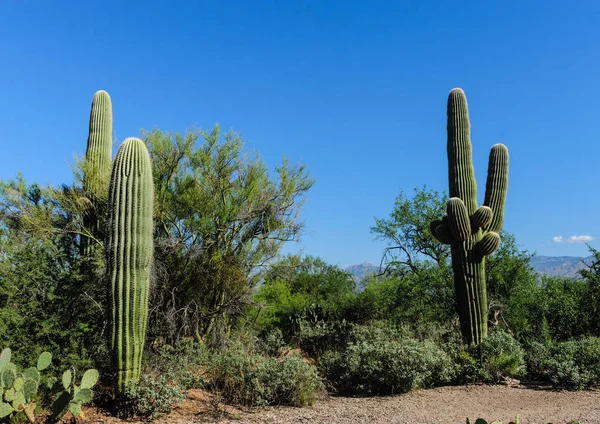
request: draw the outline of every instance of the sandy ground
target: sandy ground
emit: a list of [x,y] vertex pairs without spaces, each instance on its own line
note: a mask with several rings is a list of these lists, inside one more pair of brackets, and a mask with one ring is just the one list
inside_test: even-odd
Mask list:
[[[339,423],[391,423],[402,424],[465,423],[468,416],[473,421],[480,416],[489,420],[500,419],[507,423],[518,415],[522,424],[565,424],[573,420],[588,424],[600,424],[600,391],[581,391],[577,392],[542,390],[523,387],[493,386],[473,386],[447,387],[417,391],[403,395],[375,398],[349,398],[330,396],[316,402],[314,406],[302,408],[284,407],[274,407],[251,410],[242,410],[216,404],[201,393],[192,394],[179,409],[158,421],[164,423],[264,423],[269,424],[314,423],[332,424]],[[111,418],[92,413],[87,422],[118,422]]]

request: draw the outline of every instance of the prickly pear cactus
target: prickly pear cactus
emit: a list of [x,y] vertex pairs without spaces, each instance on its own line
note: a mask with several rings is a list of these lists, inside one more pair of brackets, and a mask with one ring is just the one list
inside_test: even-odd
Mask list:
[[35,422],[34,412],[36,406],[35,402],[41,378],[40,373],[50,365],[52,358],[51,354],[47,352],[42,353],[38,359],[36,367],[29,368],[21,372],[11,360],[11,350],[7,348],[0,353],[0,420],[23,412],[30,422]]
[[92,388],[97,383],[99,376],[98,370],[93,369],[88,369],[83,375],[79,385],[75,384],[71,370],[63,372],[61,380],[55,383],[60,392],[53,403],[52,408],[53,412],[52,417],[52,421],[56,421],[65,414],[67,410],[71,412],[74,417],[80,417],[82,414],[82,405],[92,400]]
[[109,285],[111,308],[111,347],[117,392],[123,395],[129,382],[135,382],[139,380],[148,314],[148,301],[150,270],[153,251],[153,183],[151,161],[146,147],[143,141],[136,138],[129,138],[124,141],[119,150],[113,168],[109,193],[109,212],[107,246],[107,280]]
[[485,257],[493,253],[500,244],[500,233],[504,218],[504,210],[508,181],[508,149],[502,144],[493,145],[490,153],[484,205],[478,208],[476,183],[472,161],[472,152],[470,136],[470,126],[466,96],[460,88],[451,90],[448,99],[447,117],[449,185],[450,199],[447,204],[447,213],[442,220],[437,220],[431,223],[431,232],[436,239],[451,246],[452,261],[461,331],[466,343],[477,345],[487,336],[487,304],[485,270]]
[[[84,213],[83,226],[96,238],[101,238],[101,223],[97,209],[99,199],[106,199],[112,164],[112,105],[110,97],[106,91],[100,90],[93,97],[90,115],[89,130],[84,167],[83,184],[84,194],[90,200]],[[81,244],[81,253],[88,256],[93,250],[94,242],[87,237],[82,237]]]

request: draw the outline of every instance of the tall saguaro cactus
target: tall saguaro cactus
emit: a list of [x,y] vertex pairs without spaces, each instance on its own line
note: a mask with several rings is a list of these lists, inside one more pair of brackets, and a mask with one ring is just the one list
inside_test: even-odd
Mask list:
[[127,383],[139,379],[148,315],[148,306],[151,264],[153,252],[153,201],[154,193],[151,162],[147,148],[142,140],[135,138],[128,138],[122,143],[116,157],[112,172],[109,193],[109,211],[106,252],[107,258],[107,281],[109,285],[109,298],[111,309],[111,348],[117,393],[124,393]]
[[[89,132],[86,151],[83,180],[83,187],[85,195],[90,201],[83,218],[83,226],[95,237],[101,237],[101,224],[97,208],[100,199],[106,199],[112,164],[112,105],[110,97],[106,91],[100,90],[95,93],[92,102],[89,125]],[[88,256],[93,250],[94,244],[86,237],[82,237],[81,244],[81,253]]]
[[455,88],[449,93],[447,110],[448,162],[450,199],[447,204],[447,211],[442,220],[437,220],[431,223],[431,232],[440,242],[451,245],[452,261],[461,331],[466,343],[477,345],[487,336],[487,318],[488,312],[485,273],[485,257],[493,253],[499,246],[508,181],[508,149],[502,144],[493,145],[490,153],[484,205],[478,208],[476,183],[472,161],[472,151],[470,137],[470,126],[466,96],[461,89]]

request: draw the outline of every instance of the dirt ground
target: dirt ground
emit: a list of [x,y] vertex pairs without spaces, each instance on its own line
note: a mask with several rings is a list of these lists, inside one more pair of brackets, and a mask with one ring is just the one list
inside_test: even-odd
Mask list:
[[[375,398],[349,398],[329,396],[317,401],[314,406],[301,408],[285,407],[273,407],[250,410],[237,409],[219,404],[207,394],[193,391],[182,406],[157,422],[166,424],[201,423],[263,423],[267,424],[318,423],[328,424],[345,423],[443,424],[465,423],[467,416],[473,421],[478,417],[504,420],[505,424],[518,415],[522,424],[564,424],[574,420],[584,424],[600,424],[600,391],[582,391],[576,392],[558,391],[520,386],[494,386],[479,385],[475,386],[446,387],[416,391],[403,395]],[[95,410],[88,410],[86,422],[116,423],[119,421]]]

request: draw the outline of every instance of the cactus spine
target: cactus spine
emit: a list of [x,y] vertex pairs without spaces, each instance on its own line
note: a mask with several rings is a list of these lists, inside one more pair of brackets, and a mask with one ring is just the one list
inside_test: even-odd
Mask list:
[[487,303],[485,273],[485,257],[493,253],[500,244],[500,233],[504,217],[504,210],[508,181],[508,149],[502,144],[493,145],[490,153],[484,205],[478,208],[477,203],[477,191],[473,165],[467,101],[464,93],[460,88],[451,90],[448,99],[447,119],[449,187],[450,197],[447,206],[447,213],[442,220],[431,222],[431,230],[434,237],[443,243],[451,245],[451,251],[458,311],[462,334],[467,343],[477,345],[487,336]]
[[111,348],[117,393],[123,394],[128,382],[139,380],[148,314],[148,299],[150,280],[150,272],[153,249],[153,189],[152,167],[148,151],[143,141],[136,138],[128,138],[122,144],[117,154],[112,172],[109,191],[109,211],[106,252],[107,258],[107,281],[109,285],[111,308]]
[[[90,200],[84,213],[83,222],[84,227],[96,238],[101,238],[101,224],[98,218],[99,214],[97,210],[99,199],[106,199],[112,163],[112,105],[110,97],[106,91],[101,90],[96,92],[93,98],[90,115],[89,128],[84,168],[83,183],[84,194]],[[92,253],[94,244],[89,238],[84,236],[81,241],[81,253],[86,256]]]

